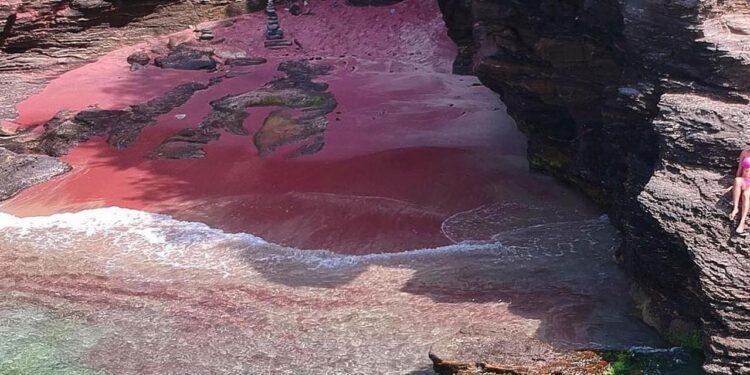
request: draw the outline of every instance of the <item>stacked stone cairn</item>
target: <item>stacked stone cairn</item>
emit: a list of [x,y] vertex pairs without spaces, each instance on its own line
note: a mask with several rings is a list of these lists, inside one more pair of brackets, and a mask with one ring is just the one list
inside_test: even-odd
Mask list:
[[292,43],[284,38],[284,33],[280,26],[278,15],[275,8],[273,0],[268,0],[266,9],[267,21],[266,39],[264,45],[270,49],[280,49],[292,45]]

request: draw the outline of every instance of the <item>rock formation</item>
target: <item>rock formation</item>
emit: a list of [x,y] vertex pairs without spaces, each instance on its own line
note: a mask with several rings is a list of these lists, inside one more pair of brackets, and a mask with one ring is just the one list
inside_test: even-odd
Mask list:
[[264,121],[262,126],[253,136],[253,142],[260,156],[267,156],[280,147],[293,144],[297,147],[290,157],[315,153],[321,150],[324,145],[324,133],[328,124],[326,115],[333,111],[338,104],[328,89],[328,84],[311,81],[316,77],[330,73],[331,66],[322,64],[310,64],[307,60],[282,62],[277,69],[286,73],[286,77],[278,78],[259,88],[234,95],[228,95],[211,103],[212,111],[194,128],[183,129],[168,138],[150,156],[157,159],[188,159],[205,157],[204,146],[210,142],[218,140],[220,136],[220,129],[235,135],[245,136],[249,135],[243,124],[248,115],[246,108],[273,106],[281,108],[271,112]]
[[457,72],[474,73],[488,86],[499,93],[529,141],[528,156],[532,166],[576,185],[606,208],[625,236],[619,257],[638,283],[634,288],[644,319],[678,343],[702,329],[707,357],[705,368],[709,374],[750,374],[750,241],[735,236],[727,215],[730,208],[722,191],[735,171],[737,154],[749,143],[745,124],[750,118],[748,102],[750,25],[750,7],[745,1],[587,0],[559,1],[537,0],[439,0],[446,22],[461,53],[454,66]]
[[47,180],[70,170],[69,166],[63,162],[55,158],[44,155],[32,155],[18,154],[0,147],[0,200],[8,199],[24,189]]
[[89,60],[104,52],[154,36],[184,29],[189,25],[209,19],[215,19],[224,16],[227,5],[234,4],[235,0],[185,1],[166,0],[122,1],[96,0],[78,1],[64,0],[60,1],[44,0],[23,1],[12,0],[0,5],[0,26],[3,30],[0,36],[0,71],[38,70],[52,66]]
[[84,63],[118,47],[135,43],[160,35],[184,29],[200,22],[256,9],[261,5],[258,0],[246,1],[234,0],[153,0],[131,1],[91,0],[8,0],[0,3],[0,82],[14,94],[0,97],[0,118],[15,118],[14,104],[42,87],[50,77]]
[[[62,156],[68,153],[71,149],[95,136],[104,136],[109,145],[116,148],[124,148],[134,142],[144,127],[153,124],[158,116],[164,114],[185,103],[197,91],[207,89],[207,85],[192,82],[180,85],[172,89],[163,95],[144,103],[131,106],[124,109],[117,109],[111,110],[94,108],[81,111],[72,116],[67,113],[59,113],[53,118],[44,124],[42,132],[36,132],[28,128],[23,128],[16,134],[6,134],[0,138],[0,150],[8,150],[15,153],[28,154],[42,154],[54,157]],[[47,159],[34,159],[34,161]]]

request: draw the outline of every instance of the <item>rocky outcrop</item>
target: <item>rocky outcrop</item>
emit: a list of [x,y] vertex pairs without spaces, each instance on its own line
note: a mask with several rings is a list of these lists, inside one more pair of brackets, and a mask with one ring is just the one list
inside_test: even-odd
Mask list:
[[604,0],[600,1],[494,0],[439,0],[448,26],[462,53],[455,68],[476,73],[484,84],[498,92],[529,141],[528,156],[532,166],[576,185],[607,209],[626,238],[620,252],[621,261],[638,282],[633,294],[640,298],[644,319],[678,342],[702,327],[707,358],[705,368],[709,374],[750,374],[750,242],[732,235],[732,224],[727,220],[728,204],[721,190],[734,172],[737,154],[748,144],[750,57],[746,48],[750,42],[750,8],[745,1],[678,1]]
[[234,0],[209,0],[205,1],[175,0],[114,1],[108,0],[41,0],[25,1],[13,0],[0,5],[0,28],[4,31],[0,35],[0,71],[36,70],[88,60],[122,45],[134,43],[156,35],[177,31],[206,20],[219,18],[227,14],[227,6],[236,7]]
[[253,142],[260,156],[268,156],[282,146],[296,144],[296,150],[289,156],[293,157],[315,153],[321,150],[324,145],[324,133],[328,124],[326,115],[333,111],[338,104],[325,83],[312,81],[317,76],[328,74],[332,67],[325,64],[311,64],[306,60],[282,62],[277,69],[287,75],[276,79],[260,88],[234,95],[228,95],[210,103],[212,110],[196,128],[183,129],[167,139],[152,153],[151,157],[158,159],[184,159],[201,158],[205,156],[204,145],[219,139],[221,129],[234,135],[245,136],[249,135],[243,124],[248,115],[245,109],[257,107],[280,107],[269,114],[258,131],[253,136]]
[[0,81],[11,95],[0,96],[0,118],[15,118],[15,104],[42,88],[49,79],[60,73],[92,60],[101,55],[122,46],[137,43],[153,37],[184,29],[199,22],[237,15],[249,11],[261,9],[265,3],[260,0],[148,0],[130,1],[96,0],[11,0],[0,2]]
[[12,152],[0,147],[0,201],[10,198],[22,190],[34,185],[50,179],[55,176],[62,174],[70,170],[69,166],[63,162],[55,158],[44,155],[31,155],[19,154]]
[[17,133],[0,136],[0,149],[22,154],[42,154],[54,157],[63,156],[76,146],[96,136],[105,137],[107,143],[113,148],[123,148],[128,146],[136,140],[143,128],[154,123],[156,118],[185,103],[197,91],[207,89],[208,85],[193,82],[180,85],[170,90],[163,95],[144,103],[131,106],[121,109],[100,109],[94,108],[81,111],[73,115],[63,112],[59,113],[53,118],[44,124],[41,131],[35,131],[31,128],[20,128]]

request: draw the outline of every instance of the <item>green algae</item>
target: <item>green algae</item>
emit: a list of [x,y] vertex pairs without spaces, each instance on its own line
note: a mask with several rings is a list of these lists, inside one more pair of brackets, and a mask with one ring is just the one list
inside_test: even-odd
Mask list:
[[701,367],[702,362],[702,358],[682,348],[674,348],[667,350],[651,350],[647,348],[641,350],[614,351],[606,351],[599,353],[609,364],[609,366],[603,375],[696,375],[703,374]]
[[673,333],[667,336],[667,340],[674,345],[690,350],[697,353],[702,353],[703,347],[703,337],[700,331],[696,330],[690,332],[680,333]]
[[36,308],[24,308],[22,309],[0,310],[0,374],[7,375],[104,375],[106,372],[89,368],[81,364],[79,358],[97,343],[102,334],[75,317],[61,316]]
[[635,370],[636,370],[630,360],[630,358],[627,353],[618,353],[614,361],[610,362],[610,365],[604,375],[623,375],[628,374]]

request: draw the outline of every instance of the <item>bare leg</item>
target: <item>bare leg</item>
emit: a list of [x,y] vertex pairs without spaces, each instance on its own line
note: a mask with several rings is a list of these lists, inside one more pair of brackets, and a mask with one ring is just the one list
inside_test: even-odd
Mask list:
[[744,179],[740,177],[736,177],[734,182],[733,191],[733,209],[730,215],[730,220],[734,220],[739,211],[739,205],[740,197],[742,194],[744,186]]
[[741,234],[745,232],[746,221],[747,215],[750,210],[750,189],[746,188],[742,193],[743,202],[742,205],[742,211],[739,224],[736,231]]

